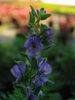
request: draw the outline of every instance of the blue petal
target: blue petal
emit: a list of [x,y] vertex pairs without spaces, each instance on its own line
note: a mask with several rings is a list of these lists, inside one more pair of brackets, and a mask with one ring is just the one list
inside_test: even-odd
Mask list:
[[49,43],[52,43],[52,40],[47,39],[46,41]]
[[44,67],[43,66],[44,73],[45,75],[49,75],[52,71],[52,70],[50,65],[46,63]]
[[29,48],[30,46],[30,42],[31,41],[27,40],[24,45],[25,48]]
[[18,65],[14,65],[12,69],[11,67],[11,72],[15,78],[18,78],[22,76],[20,75],[22,75]]
[[24,62],[22,60],[19,64],[19,68],[20,68],[22,74],[25,72],[26,66]]
[[40,76],[41,81],[46,83],[48,79],[48,77],[46,75],[42,74]]
[[34,54],[33,48],[32,50],[31,48],[26,50],[27,54],[28,57],[32,57]]
[[32,79],[32,81],[35,85],[36,88],[42,85],[43,82],[41,81],[39,77]]

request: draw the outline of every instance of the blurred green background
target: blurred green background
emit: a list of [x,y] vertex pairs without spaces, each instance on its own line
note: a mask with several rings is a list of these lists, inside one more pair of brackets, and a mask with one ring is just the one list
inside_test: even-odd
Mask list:
[[[26,0],[22,1],[18,0],[0,0],[0,100],[16,100],[21,100],[19,93],[17,89],[13,89],[13,87],[12,83],[15,79],[14,78],[11,74],[10,70],[13,66],[16,63],[13,61],[17,60],[21,60],[25,61],[25,59],[21,56],[20,52],[25,51],[24,45],[25,41],[25,39],[22,34],[23,33],[29,36],[29,29],[31,29],[27,26],[29,17],[29,13],[30,9],[29,5],[32,5],[35,9],[36,11],[37,7],[39,9],[42,7],[44,7],[47,12],[47,13],[51,13],[52,15],[51,17],[44,21],[41,21],[40,24],[42,23],[51,26],[54,31],[55,35],[53,41],[53,42],[55,45],[55,46],[45,51],[43,49],[42,54],[43,57],[47,56],[48,58],[48,62],[52,67],[52,72],[50,76],[49,77],[50,80],[54,82],[53,84],[49,83],[46,83],[44,86],[43,91],[45,95],[44,96],[41,100],[75,100],[75,6],[58,5],[52,4],[47,4],[40,1],[42,0]],[[8,93],[9,95],[9,99],[8,98]],[[14,99],[13,97],[14,95]]]

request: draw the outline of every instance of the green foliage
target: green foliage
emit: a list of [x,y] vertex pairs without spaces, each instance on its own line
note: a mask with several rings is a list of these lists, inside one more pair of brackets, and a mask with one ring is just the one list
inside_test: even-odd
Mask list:
[[23,51],[24,49],[24,44],[25,40],[22,38],[18,38],[20,37],[16,38],[13,42],[14,43],[8,43],[0,44],[0,62],[1,60],[0,65],[1,63],[0,68],[4,67],[9,68],[14,64],[14,61],[19,60],[21,60],[22,59],[23,61],[23,58],[20,53],[22,49]]
[[[7,95],[4,94],[2,93],[0,93],[0,97],[2,98],[0,100],[24,100],[25,97],[24,92],[21,88],[14,88],[13,94],[7,93]],[[8,96],[7,96],[8,95]]]
[[75,100],[75,98],[69,98],[71,99],[67,99],[70,100]]
[[62,100],[61,95],[58,93],[50,93],[50,96],[49,94],[50,99],[47,100]]

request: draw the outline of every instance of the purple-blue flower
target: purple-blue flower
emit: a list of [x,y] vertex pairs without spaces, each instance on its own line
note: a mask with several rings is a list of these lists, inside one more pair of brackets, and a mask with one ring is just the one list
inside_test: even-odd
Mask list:
[[31,56],[35,55],[37,59],[40,55],[40,50],[44,49],[43,48],[43,46],[39,40],[39,35],[38,34],[36,35],[31,35],[29,39],[29,41],[28,39],[24,45],[26,49],[26,55],[27,53],[28,57],[33,57]]
[[32,90],[30,86],[29,86],[24,89],[24,90],[26,94],[26,95],[25,99],[28,100],[38,100],[38,98],[34,95]]
[[46,29],[46,35],[47,35],[45,39],[48,43],[52,43],[52,39],[54,35],[54,33],[52,29],[51,28],[47,28],[49,29]]
[[52,29],[47,27],[48,26],[44,25],[46,28],[46,30],[45,35],[46,35],[44,39],[44,41],[49,42],[47,43],[52,43],[52,38],[54,37],[54,33]]
[[12,69],[11,67],[11,72],[15,78],[20,79],[24,72],[25,72],[26,66],[24,62],[22,60],[18,65],[14,65]]
[[47,58],[46,60],[42,58],[41,58],[39,59],[38,60],[38,73],[37,77],[32,79],[32,81],[35,85],[36,89],[39,85],[40,86],[44,83],[46,83],[48,79],[47,74],[48,76],[51,72],[51,67],[47,62]]
[[40,89],[39,94],[41,96],[43,96],[43,93]]

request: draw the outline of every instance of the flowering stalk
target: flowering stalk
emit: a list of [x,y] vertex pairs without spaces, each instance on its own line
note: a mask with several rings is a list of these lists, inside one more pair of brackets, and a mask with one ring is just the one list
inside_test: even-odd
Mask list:
[[[52,29],[45,25],[41,24],[41,26],[39,30],[40,33],[38,33],[39,23],[40,20],[44,20],[51,16],[50,14],[46,14],[46,11],[44,11],[44,8],[41,8],[39,12],[39,10],[37,10],[37,14],[35,11],[33,7],[31,6],[30,6],[32,10],[29,14],[30,14],[30,18],[29,21],[28,26],[32,28],[32,33],[30,30],[30,35],[29,39],[27,36],[27,39],[24,45],[24,46],[26,49],[25,53],[21,53],[22,56],[26,58],[26,61],[25,62],[21,61],[18,62],[18,65],[14,65],[12,69],[11,67],[11,71],[13,75],[16,79],[17,80],[13,83],[16,84],[14,85],[21,86],[20,83],[23,83],[22,89],[23,87],[25,94],[25,98],[23,99],[28,100],[39,100],[39,96],[43,96],[43,94],[41,90],[42,89],[42,85],[46,83],[47,82],[49,82],[48,75],[50,75],[52,71],[51,67],[47,62],[47,58],[42,58],[41,53],[44,48],[44,50],[49,48],[54,45],[50,43],[52,43],[52,39],[54,35],[54,33]],[[46,47],[44,47],[44,44],[47,43]],[[35,22],[35,17],[38,20],[36,21]],[[36,24],[37,26],[36,31],[35,28]]]

